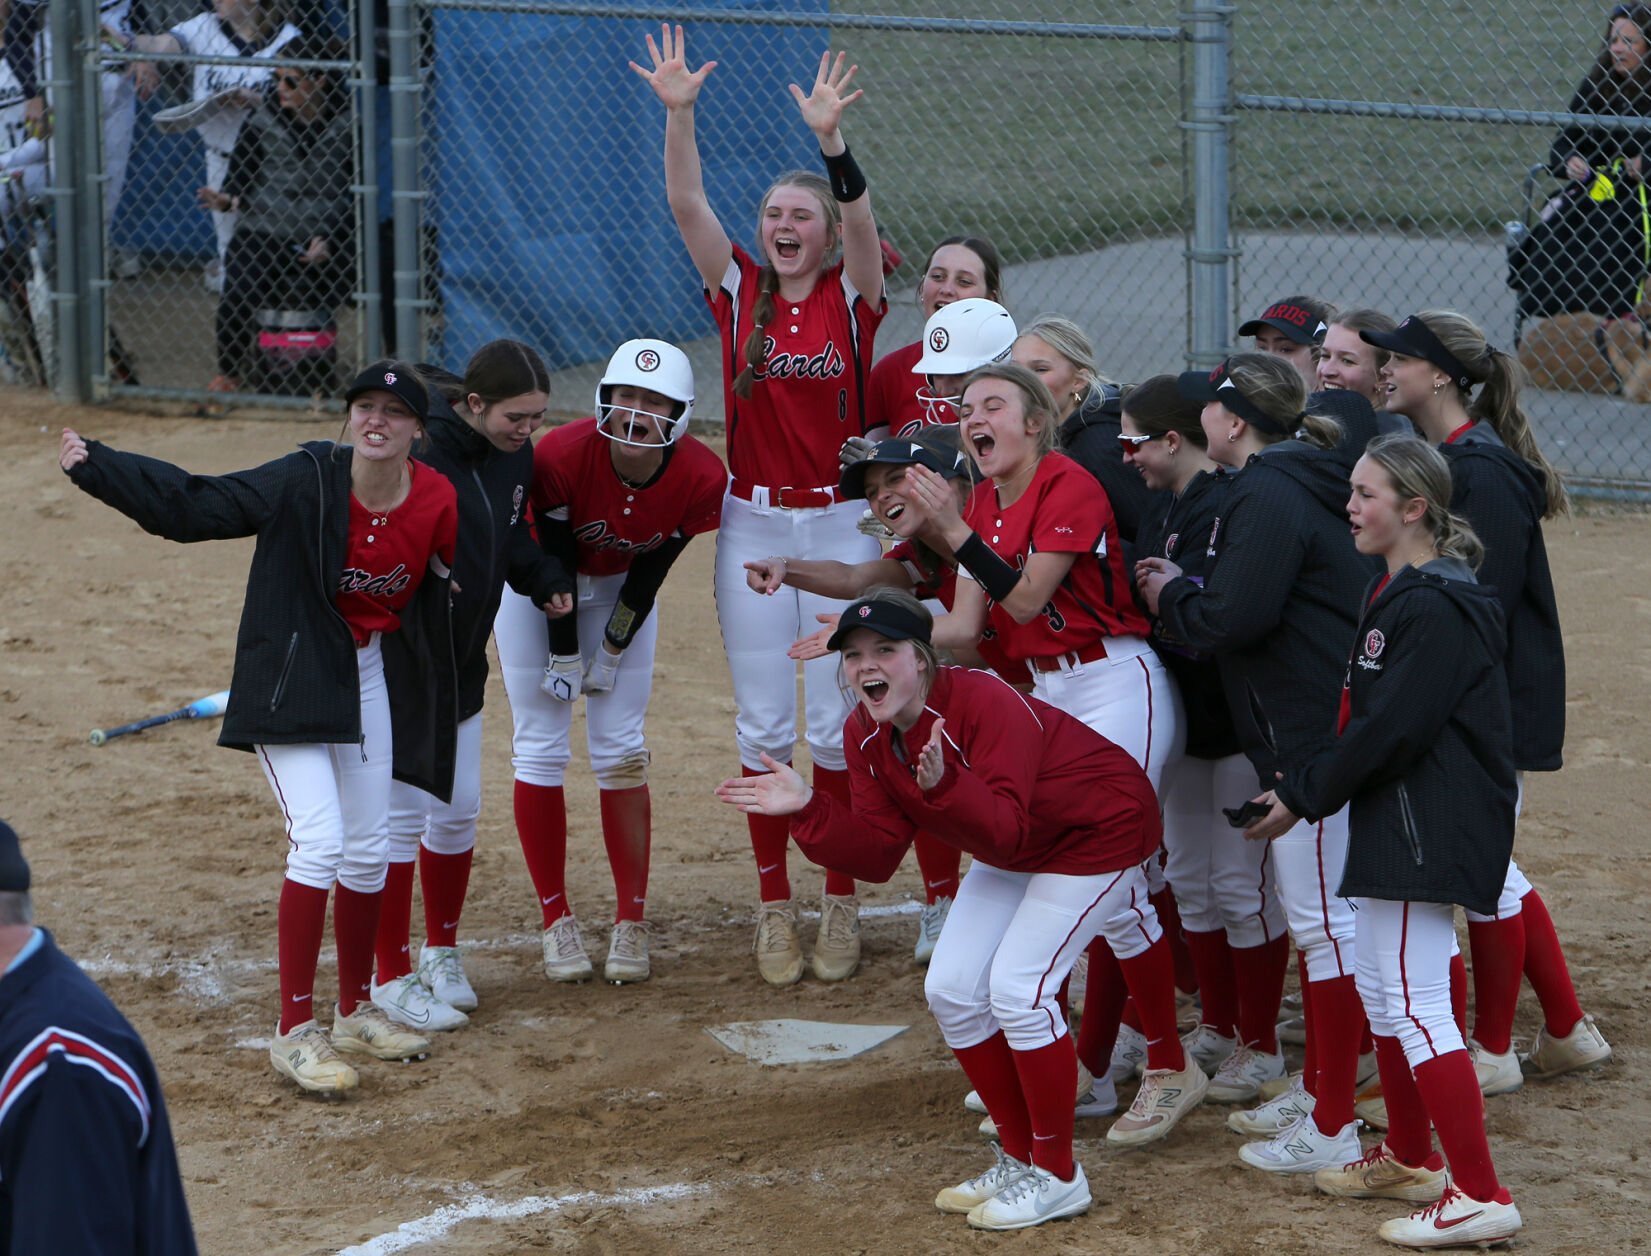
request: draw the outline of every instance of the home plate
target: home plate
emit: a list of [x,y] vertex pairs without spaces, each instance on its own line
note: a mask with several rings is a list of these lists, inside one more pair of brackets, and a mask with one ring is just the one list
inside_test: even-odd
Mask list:
[[727,1048],[763,1065],[784,1065],[849,1059],[869,1051],[905,1031],[909,1026],[837,1024],[791,1019],[747,1021],[706,1028],[708,1033]]

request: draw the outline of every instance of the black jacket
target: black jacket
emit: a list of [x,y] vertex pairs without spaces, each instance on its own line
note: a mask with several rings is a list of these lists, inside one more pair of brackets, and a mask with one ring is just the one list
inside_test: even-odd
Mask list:
[[527,522],[525,509],[533,473],[533,455],[530,443],[511,454],[500,450],[434,396],[424,442],[414,454],[448,478],[456,488],[459,510],[459,528],[453,572],[452,631],[458,674],[458,718],[461,722],[482,710],[488,667],[486,648],[505,583],[540,606],[558,592],[571,593],[575,585],[562,564],[539,549]]
[[1296,814],[1316,820],[1351,801],[1349,847],[1340,893],[1346,897],[1461,904],[1470,910],[1492,915],[1503,885],[1513,844],[1516,790],[1507,693],[1501,678],[1504,621],[1496,599],[1460,560],[1442,559],[1398,572],[1361,617],[1347,674],[1351,718],[1339,739],[1310,758],[1288,764],[1277,795]]
[[[88,442],[89,458],[68,473],[79,488],[132,518],[148,532],[178,542],[257,536],[238,633],[229,700],[218,744],[248,751],[258,744],[352,743],[361,740],[358,668],[353,634],[334,604],[348,544],[351,448],[317,440],[260,467],[219,476],[196,476],[163,461]],[[400,617],[401,629],[380,638],[391,710],[395,778],[447,801],[451,797],[457,722],[457,689],[449,611],[450,580],[429,571]]]
[[[1571,124],[1561,129],[1550,149],[1547,168],[1556,178],[1569,179],[1565,161],[1572,156],[1580,156],[1596,172],[1615,176],[1612,169],[1618,161],[1646,154],[1651,138],[1647,133],[1609,124],[1597,125]],[[1627,117],[1641,117],[1651,113],[1651,100],[1643,91],[1608,72],[1600,75],[1596,70],[1582,81],[1568,103],[1566,112]]]
[[1107,494],[1130,562],[1139,555],[1133,549],[1142,519],[1150,504],[1159,496],[1147,488],[1137,471],[1123,462],[1119,440],[1122,408],[1120,390],[1103,385],[1087,397],[1082,405],[1068,416],[1059,428],[1059,448],[1098,480]]
[[1176,578],[1163,587],[1159,613],[1165,632],[1193,649],[1217,655],[1228,703],[1243,749],[1268,787],[1281,764],[1309,756],[1332,739],[1347,641],[1354,627],[1359,592],[1380,564],[1356,552],[1344,508],[1350,490],[1346,466],[1339,454],[1289,439],[1255,454],[1237,474],[1209,548],[1213,564],[1201,588],[1192,579]]
[[1504,665],[1514,722],[1514,762],[1524,771],[1555,771],[1561,767],[1565,725],[1565,657],[1554,588],[1540,524],[1547,505],[1545,482],[1533,467],[1504,445],[1490,425],[1481,421],[1453,443],[1439,446],[1450,465],[1453,483],[1451,510],[1467,519],[1485,545],[1486,555],[1477,575],[1480,583],[1493,589],[1501,604],[1508,634]]
[[[1207,551],[1235,479],[1222,472],[1196,474],[1178,497],[1168,492],[1154,494],[1137,536],[1137,553],[1142,557],[1164,557],[1176,563],[1190,580],[1201,584],[1212,565]],[[1175,677],[1185,711],[1186,755],[1202,759],[1219,759],[1238,753],[1241,748],[1224,692],[1216,659],[1166,635],[1161,619],[1155,621],[1151,641],[1167,670]]]

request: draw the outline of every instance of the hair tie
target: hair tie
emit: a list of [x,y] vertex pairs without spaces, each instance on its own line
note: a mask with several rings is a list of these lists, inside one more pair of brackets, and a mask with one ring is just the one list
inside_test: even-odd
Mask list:
[[1297,414],[1295,420],[1298,424],[1304,422],[1311,417],[1310,412],[1304,409]]

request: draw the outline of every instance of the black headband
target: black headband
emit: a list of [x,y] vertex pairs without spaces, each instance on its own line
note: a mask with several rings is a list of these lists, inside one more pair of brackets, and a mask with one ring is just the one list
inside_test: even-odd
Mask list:
[[1230,359],[1226,359],[1210,372],[1193,371],[1181,373],[1177,378],[1177,387],[1183,399],[1203,403],[1217,401],[1253,427],[1273,435],[1289,435],[1292,429],[1266,412],[1245,395],[1229,371]]
[[1391,332],[1359,331],[1360,338],[1365,342],[1398,355],[1426,360],[1450,376],[1458,388],[1465,392],[1472,388],[1474,382],[1466,368],[1443,344],[1427,325],[1417,315],[1410,315]]

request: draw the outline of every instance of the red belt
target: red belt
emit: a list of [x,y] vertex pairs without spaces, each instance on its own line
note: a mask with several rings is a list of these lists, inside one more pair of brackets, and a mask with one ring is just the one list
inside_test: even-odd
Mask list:
[[755,502],[760,494],[766,493],[768,506],[784,509],[823,508],[848,500],[833,486],[817,488],[797,488],[788,486],[768,488],[735,477],[730,482],[729,493],[739,499]]
[[1043,673],[1072,670],[1079,665],[1107,658],[1106,644],[1102,640],[1077,651],[1058,655],[1027,658],[1026,663],[1034,672]]

